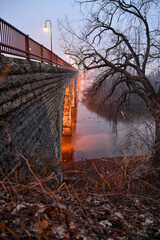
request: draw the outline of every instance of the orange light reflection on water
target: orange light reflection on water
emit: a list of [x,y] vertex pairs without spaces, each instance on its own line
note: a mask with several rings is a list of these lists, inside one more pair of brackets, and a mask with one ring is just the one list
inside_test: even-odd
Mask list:
[[[117,157],[138,154],[142,154],[145,152],[137,152],[137,144],[140,142],[133,142],[136,140],[130,138],[127,140],[126,136],[130,136],[130,131],[131,127],[130,123],[123,118],[119,120],[116,133],[113,133],[113,129],[111,123],[109,119],[112,119],[113,115],[111,117],[105,107],[97,104],[94,102],[82,101],[83,92],[87,86],[93,82],[92,77],[88,78],[82,74],[82,75],[78,77],[77,86],[76,90],[78,97],[76,100],[76,107],[72,109],[72,126],[72,134],[69,136],[62,136],[62,157],[63,161],[67,162],[72,161],[77,161],[83,159],[99,158],[108,157]],[[143,123],[140,128],[144,128]],[[143,151],[148,151],[147,149]]]
[[[75,161],[83,159],[95,158],[99,158],[109,156],[111,156],[111,149],[113,150],[119,144],[120,138],[117,138],[117,135],[113,133],[111,125],[109,121],[106,117],[106,112],[99,113],[99,108],[93,103],[89,106],[87,102],[81,102],[82,98],[84,89],[92,82],[93,82],[92,78],[86,79],[86,75],[84,79],[84,74],[78,77],[77,84],[77,91],[78,99],[76,99],[76,107],[72,109],[72,134],[69,136],[62,136],[62,158],[64,162]],[[125,128],[123,124],[119,123],[119,133],[123,139],[124,132],[123,129]],[[120,153],[117,154],[120,156]]]
[[[94,81],[91,78],[90,81],[91,82],[85,81],[84,74],[83,74],[78,77],[77,84],[77,91],[78,97],[76,106],[78,106],[72,110],[74,110],[74,116],[72,116],[72,130],[72,134],[69,136],[62,136],[62,157],[63,161],[67,161],[79,160],[83,158],[92,158],[93,156],[98,157],[99,155],[104,156],[106,153],[106,148],[110,146],[111,138],[112,131],[104,132],[104,124],[105,120],[100,117],[95,113],[88,110],[84,104],[81,101],[83,94],[83,92],[88,85]],[[116,140],[113,137],[112,135],[112,140]]]

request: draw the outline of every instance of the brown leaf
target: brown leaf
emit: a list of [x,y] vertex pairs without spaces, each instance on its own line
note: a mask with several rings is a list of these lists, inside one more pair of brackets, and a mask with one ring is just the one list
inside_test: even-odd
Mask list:
[[70,222],[70,229],[71,231],[75,231],[76,229],[76,227],[73,222]]
[[44,230],[50,227],[51,226],[53,225],[48,221],[44,219],[43,220],[39,222],[39,226],[40,230]]

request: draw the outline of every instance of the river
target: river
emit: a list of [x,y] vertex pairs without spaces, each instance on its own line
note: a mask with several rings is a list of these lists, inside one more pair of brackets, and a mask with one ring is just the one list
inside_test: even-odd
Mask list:
[[150,119],[146,118],[144,120],[144,116],[134,118],[134,121],[129,121],[126,119],[121,118],[118,122],[117,128],[117,132],[113,131],[113,127],[112,123],[109,119],[109,115],[103,107],[101,109],[97,108],[96,104],[91,103],[82,101],[83,97],[83,90],[94,80],[90,79],[89,81],[82,76],[78,78],[77,90],[78,96],[77,107],[76,111],[77,111],[76,121],[74,130],[71,136],[62,136],[62,161],[74,161],[86,159],[109,157],[115,157],[137,155],[146,155],[150,154],[150,147],[154,137],[153,123],[150,122]]

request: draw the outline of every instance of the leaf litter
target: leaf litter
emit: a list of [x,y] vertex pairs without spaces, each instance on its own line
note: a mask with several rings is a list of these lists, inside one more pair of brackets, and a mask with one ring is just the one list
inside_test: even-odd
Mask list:
[[[83,166],[83,173],[79,174],[80,167],[63,165],[64,182],[58,191],[54,191],[54,197],[46,194],[40,186],[30,190],[16,188],[16,194],[13,190],[12,197],[5,188],[1,188],[0,197],[0,238],[5,240],[10,239],[48,239],[95,240],[111,240],[118,239],[123,240],[160,239],[160,215],[159,200],[153,198],[148,195],[139,195],[134,192],[133,196],[130,192],[119,191],[115,190],[111,193],[111,182],[107,179],[107,187],[101,184],[102,176],[98,181],[96,174],[100,171],[97,166],[91,170],[95,169],[96,173],[92,173],[92,177],[88,174],[84,173],[87,168]],[[71,171],[77,169],[76,174]]]

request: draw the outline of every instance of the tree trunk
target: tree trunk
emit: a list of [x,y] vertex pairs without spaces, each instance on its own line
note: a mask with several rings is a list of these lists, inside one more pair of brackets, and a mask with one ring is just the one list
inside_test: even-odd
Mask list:
[[157,168],[160,167],[160,117],[155,120],[156,128],[155,136],[155,140],[152,151],[152,163],[153,167]]

